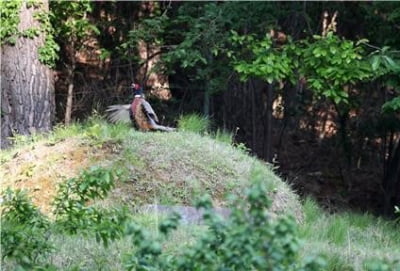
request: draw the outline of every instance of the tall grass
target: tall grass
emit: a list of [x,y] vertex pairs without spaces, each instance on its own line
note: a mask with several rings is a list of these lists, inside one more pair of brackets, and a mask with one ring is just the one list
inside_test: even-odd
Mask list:
[[180,131],[192,132],[200,134],[204,134],[208,132],[210,128],[210,120],[206,117],[202,116],[198,114],[190,114],[188,115],[184,115],[179,118],[178,123],[178,127]]
[[217,129],[213,131],[211,122],[209,118],[202,116],[198,114],[191,114],[187,115],[184,115],[179,118],[178,123],[178,127],[180,131],[191,132],[196,133],[202,135],[207,135],[216,140],[217,141],[229,144],[232,144],[234,139],[233,134],[227,131],[221,129]]
[[369,214],[361,214],[346,212],[330,215],[321,210],[315,202],[310,199],[306,199],[303,205],[305,216],[305,223],[300,226],[300,237],[305,240],[305,251],[312,251],[324,254],[328,260],[328,271],[355,270],[366,270],[365,263],[374,259],[388,260],[389,262],[400,261],[400,231],[398,226],[392,221],[387,221]]

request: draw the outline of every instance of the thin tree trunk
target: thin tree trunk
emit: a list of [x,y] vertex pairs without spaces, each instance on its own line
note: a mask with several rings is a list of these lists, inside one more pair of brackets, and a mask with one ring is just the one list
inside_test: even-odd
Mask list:
[[65,125],[69,125],[71,122],[72,110],[73,104],[74,84],[74,76],[75,64],[74,64],[69,67],[68,70],[68,89],[66,106],[65,115],[65,119],[64,121]]
[[387,161],[388,166],[387,167],[386,173],[383,180],[383,187],[385,195],[384,196],[384,214],[389,216],[393,215],[395,205],[400,205],[400,140],[398,140],[393,149],[391,157],[389,161]]
[[68,90],[67,99],[65,115],[65,125],[69,125],[71,122],[72,107],[73,101],[73,92],[74,86],[73,82],[70,82],[68,86]]
[[[53,73],[48,67],[39,62],[38,52],[38,48],[43,45],[45,39],[44,34],[40,35],[31,39],[22,37],[17,38],[16,44],[12,46],[6,44],[1,46],[1,147],[7,147],[10,143],[9,137],[18,134],[28,134],[35,132],[47,131],[51,129],[54,118],[54,90]],[[40,24],[35,20],[33,15],[36,11],[34,7],[27,8],[26,2],[23,2],[20,11],[20,22],[17,30],[22,31],[34,27],[41,28]],[[48,1],[43,1],[41,7],[42,11],[48,11]]]
[[272,105],[273,89],[273,85],[269,84],[266,90],[266,100],[267,98],[266,107],[266,114],[264,124],[264,159],[268,162],[272,162]]
[[256,145],[257,139],[257,122],[258,120],[256,112],[256,106],[255,93],[255,89],[254,85],[253,80],[250,80],[251,85],[250,83],[251,89],[250,87],[251,95],[251,103],[252,121],[252,150],[255,152],[257,144]]
[[203,111],[204,116],[209,117],[210,113],[210,95],[208,91],[209,90],[205,90],[204,92]]

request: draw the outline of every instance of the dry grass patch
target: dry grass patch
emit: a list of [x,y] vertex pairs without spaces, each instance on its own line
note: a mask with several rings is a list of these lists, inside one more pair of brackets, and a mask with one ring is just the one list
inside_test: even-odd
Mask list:
[[109,146],[93,146],[85,139],[77,137],[71,137],[63,140],[55,144],[51,144],[43,142],[30,146],[24,147],[15,152],[12,158],[2,163],[0,176],[1,180],[1,189],[2,191],[9,187],[13,189],[21,189],[26,190],[32,201],[44,214],[51,214],[51,202],[56,194],[59,183],[64,181],[79,174],[80,171],[102,161],[106,160],[111,156]]

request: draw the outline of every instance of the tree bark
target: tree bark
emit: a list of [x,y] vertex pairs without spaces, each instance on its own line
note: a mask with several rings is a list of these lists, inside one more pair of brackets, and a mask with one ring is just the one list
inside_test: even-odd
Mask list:
[[383,187],[385,195],[384,196],[384,214],[388,216],[393,216],[394,206],[400,205],[400,140],[398,140],[393,149],[393,153],[387,163],[388,164],[383,181]]
[[268,86],[266,89],[266,107],[264,121],[264,159],[268,162],[272,162],[272,128],[273,130],[272,123],[272,119],[273,121],[272,115],[273,111],[272,110],[273,88],[273,84],[268,84]]
[[68,90],[67,99],[65,116],[65,120],[64,121],[65,125],[69,125],[71,122],[72,109],[73,101],[73,95],[74,83],[72,82],[71,81],[68,85]]
[[73,104],[74,84],[75,61],[75,54],[73,54],[72,59],[73,64],[69,66],[68,67],[68,80],[67,78],[68,84],[68,89],[66,106],[64,123],[66,124],[64,125],[69,125],[71,122]]
[[[10,145],[9,137],[18,134],[29,134],[35,132],[47,131],[51,129],[54,118],[54,84],[52,71],[46,66],[39,62],[38,53],[38,49],[44,42],[44,33],[32,39],[29,38],[19,37],[14,46],[5,44],[1,46],[1,149]],[[41,28],[40,23],[36,21],[33,17],[35,11],[34,7],[27,8],[26,2],[23,2],[20,11],[20,22],[17,30],[22,31],[34,27]],[[41,7],[44,11],[48,11],[48,2],[44,1]]]

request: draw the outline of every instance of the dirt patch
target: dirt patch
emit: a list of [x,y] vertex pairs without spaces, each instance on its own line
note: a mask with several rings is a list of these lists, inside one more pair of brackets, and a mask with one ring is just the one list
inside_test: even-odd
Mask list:
[[13,156],[14,157],[1,165],[1,170],[0,174],[1,182],[1,192],[9,187],[13,189],[21,189],[26,190],[34,205],[38,206],[43,213],[47,214],[51,213],[52,208],[51,203],[57,191],[58,184],[68,179],[77,175],[82,170],[107,159],[111,154],[110,146],[106,145],[98,146],[93,146],[83,139],[75,137],[66,139],[56,144],[41,143],[18,150]]

